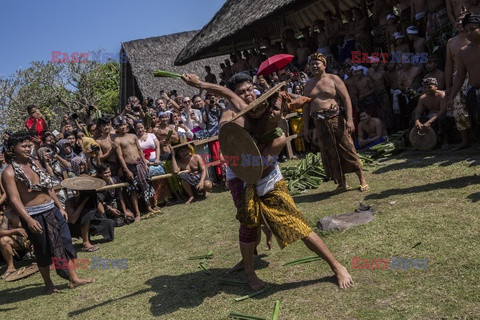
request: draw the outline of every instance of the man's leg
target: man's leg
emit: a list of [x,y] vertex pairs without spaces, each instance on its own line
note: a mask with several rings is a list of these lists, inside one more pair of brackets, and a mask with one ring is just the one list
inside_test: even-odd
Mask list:
[[256,242],[252,242],[248,243],[239,242],[246,279],[248,284],[253,291],[257,291],[265,287],[265,283],[257,276],[254,268],[253,259],[254,253],[256,246]]
[[302,240],[308,248],[322,258],[328,263],[332,270],[335,274],[337,278],[338,284],[340,288],[347,288],[354,284],[352,278],[345,267],[340,264],[334,257],[329,250],[325,244],[321,239],[316,233],[312,232],[307,237]]
[[14,260],[13,258],[14,254],[13,250],[14,244],[14,242],[12,238],[7,236],[3,236],[5,237],[0,238],[0,250],[7,264],[7,268],[5,272],[0,278],[5,279],[7,276],[16,271],[14,264]]
[[182,186],[186,193],[188,194],[189,198],[186,202],[186,204],[193,202],[194,198],[194,196],[191,185],[184,179],[180,179],[181,183]]
[[82,245],[84,250],[89,250],[90,248],[94,250],[97,248],[90,243],[89,234],[90,221],[89,221],[83,225],[80,226],[81,237],[82,239],[83,244]]
[[138,203],[137,192],[133,190],[130,193],[130,198],[134,209],[135,217],[135,222],[140,221],[140,212]]
[[49,294],[58,293],[59,291],[54,285],[50,277],[50,266],[42,267],[39,266],[39,270],[41,275],[43,279],[47,290],[46,293]]

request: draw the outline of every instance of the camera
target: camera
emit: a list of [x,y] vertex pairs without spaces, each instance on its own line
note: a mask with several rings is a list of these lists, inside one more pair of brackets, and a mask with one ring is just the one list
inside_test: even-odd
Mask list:
[[210,103],[212,106],[215,102],[215,99],[213,98],[214,97],[210,98]]
[[78,119],[78,114],[76,113],[71,113],[67,116],[70,116],[68,117],[74,120]]

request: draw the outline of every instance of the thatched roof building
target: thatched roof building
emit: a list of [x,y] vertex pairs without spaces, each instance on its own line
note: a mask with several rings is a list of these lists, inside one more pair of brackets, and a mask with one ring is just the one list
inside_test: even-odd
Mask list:
[[140,99],[149,96],[155,99],[159,97],[161,89],[167,92],[175,89],[181,94],[193,95],[197,90],[186,85],[181,80],[165,78],[157,78],[153,76],[153,72],[158,69],[181,73],[194,73],[203,78],[205,74],[204,66],[208,65],[212,67],[212,72],[218,75],[221,71],[219,65],[226,57],[219,57],[195,61],[180,67],[174,65],[175,58],[182,49],[187,46],[189,42],[198,31],[185,32],[162,36],[136,40],[122,43],[121,50],[121,55],[126,54],[129,62],[121,64],[120,77],[120,95],[121,109],[125,105],[129,96],[136,96]]
[[219,10],[213,18],[188,44],[180,53],[175,61],[175,65],[183,65],[192,61],[232,53],[239,50],[245,50],[257,47],[260,39],[267,36],[273,41],[279,40],[284,29],[288,26],[297,31],[304,27],[312,25],[313,21],[323,16],[323,12],[329,10],[333,12],[349,8],[358,7],[365,3],[364,0],[227,0],[223,7]]

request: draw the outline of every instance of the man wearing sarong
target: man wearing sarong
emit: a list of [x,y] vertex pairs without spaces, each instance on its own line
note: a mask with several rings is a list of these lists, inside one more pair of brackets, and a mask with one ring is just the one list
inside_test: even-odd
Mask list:
[[282,109],[287,110],[286,106],[288,98],[284,91],[269,98],[269,106],[260,119],[255,119],[250,133],[256,138],[262,157],[267,158],[261,178],[256,184],[247,184],[241,209],[237,213],[237,219],[241,222],[240,233],[241,249],[248,284],[254,290],[258,290],[265,286],[264,282],[257,277],[253,265],[253,254],[255,246],[255,237],[261,225],[265,224],[275,237],[281,249],[296,241],[301,239],[309,249],[324,259],[336,275],[340,289],[352,286],[353,281],[347,270],[337,261],[320,238],[310,227],[301,213],[296,207],[293,199],[288,192],[288,186],[282,175],[276,159],[286,144],[286,138],[283,130],[277,126],[282,114]]
[[66,222],[67,214],[61,205],[52,187],[52,179],[39,167],[39,163],[30,157],[33,145],[31,136],[27,134],[16,134],[9,138],[9,149],[14,155],[10,165],[4,171],[2,175],[2,183],[5,187],[6,192],[14,210],[19,215],[23,227],[27,232],[29,238],[33,245],[37,263],[47,289],[47,294],[58,292],[50,278],[50,265],[54,258],[64,262],[56,271],[60,276],[69,280],[70,288],[93,282],[93,279],[80,279],[75,270],[76,253],[73,247],[71,237]]
[[[266,165],[260,181],[255,185],[247,185],[237,211],[237,218],[240,222],[239,239],[244,269],[247,281],[252,290],[256,291],[264,287],[265,283],[258,278],[254,269],[253,258],[261,225],[265,224],[275,236],[281,249],[298,240],[302,239],[308,248],[324,259],[330,266],[336,275],[340,288],[346,288],[352,285],[353,281],[347,270],[335,259],[321,239],[312,230],[307,224],[305,219],[296,208],[293,200],[289,194],[287,185],[275,160],[286,144],[286,138],[281,128],[276,128],[282,113],[282,106],[286,103],[287,98],[276,95],[270,99],[266,112],[264,108],[257,108],[255,112],[248,117],[240,118],[235,122],[243,127],[256,136],[263,157],[268,157],[273,165]],[[228,98],[232,105],[227,108],[222,119],[221,125],[232,119],[238,112],[247,106],[245,98],[254,92],[248,88],[249,82],[244,82],[245,90],[235,90],[235,93],[218,88],[218,92],[213,92]],[[183,75],[183,79],[187,84],[201,88],[205,88],[209,91],[213,91],[210,84],[204,84],[198,81],[198,77],[191,75]],[[253,96],[252,102],[256,99]]]
[[140,221],[140,213],[138,199],[141,198],[144,200],[149,212],[154,212],[154,209],[150,206],[150,201],[153,197],[155,193],[149,175],[149,163],[145,158],[143,151],[140,146],[137,137],[133,134],[128,133],[128,128],[125,117],[119,116],[114,119],[113,123],[117,132],[114,142],[119,146],[116,148],[117,156],[124,171],[124,175],[128,180],[130,184],[126,189],[126,191],[129,195],[134,208],[135,217],[135,221]]
[[[343,82],[338,76],[331,74],[325,73],[326,63],[326,59],[324,55],[316,53],[311,55],[310,67],[314,77],[307,82],[304,92],[305,95],[313,99],[310,106],[306,105],[303,110],[304,136],[309,143],[308,134],[310,117],[313,117],[317,136],[321,140],[319,145],[321,152],[323,165],[328,178],[333,179],[335,183],[339,184],[337,191],[346,191],[348,187],[345,175],[347,173],[355,172],[359,178],[360,184],[360,191],[368,191],[369,187],[365,179],[362,166],[356,153],[351,135],[355,131],[353,120],[351,99]],[[346,120],[337,101],[337,98],[341,100],[346,113]]]
[[480,126],[480,65],[478,62],[478,57],[480,54],[480,15],[476,14],[466,14],[462,22],[462,25],[466,33],[466,38],[471,42],[459,50],[455,64],[457,72],[451,91],[448,97],[449,105],[454,107],[455,98],[459,92],[468,74],[469,87],[467,93],[466,104],[475,138],[478,138]]
[[[463,14],[456,19],[455,27],[458,33],[456,36],[448,40],[446,47],[446,58],[445,71],[446,89],[445,93],[449,98],[453,83],[453,80],[456,76],[457,73],[456,68],[456,60],[459,52],[462,48],[470,43],[466,36],[465,30],[463,29],[462,22],[465,15]],[[469,79],[465,79],[460,91],[454,98],[453,111],[457,129],[460,133],[462,143],[452,150],[457,150],[468,147],[470,146],[469,129],[471,128],[469,115],[465,105],[466,101],[466,90]]]

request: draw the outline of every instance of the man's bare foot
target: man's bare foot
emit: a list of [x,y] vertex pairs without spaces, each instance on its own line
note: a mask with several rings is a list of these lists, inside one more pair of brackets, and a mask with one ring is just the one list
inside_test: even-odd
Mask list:
[[47,286],[46,290],[46,294],[48,295],[57,293],[61,292],[52,284],[51,286]]
[[81,286],[87,284],[95,282],[95,279],[90,279],[90,278],[88,279],[78,279],[75,281],[70,281],[69,284],[69,288],[73,289],[73,288]]
[[245,274],[247,281],[247,283],[249,286],[253,291],[257,291],[262,289],[267,285],[262,280],[258,278],[255,272],[251,273],[247,274]]
[[209,192],[205,191],[204,194],[205,198],[206,198],[210,195]]
[[337,278],[338,284],[341,289],[351,287],[354,283],[352,278],[350,274],[348,272],[346,268],[341,265],[337,268],[333,269],[334,273],[335,273]]
[[14,267],[13,269],[7,269],[4,274],[0,277],[0,279],[5,279],[9,276],[17,271]]
[[240,260],[237,264],[228,270],[227,273],[234,273],[240,271],[244,269],[244,265],[243,260]]
[[135,222],[137,222],[141,220],[141,216],[139,215],[135,217]]
[[194,201],[194,197],[190,197],[185,203],[185,204],[189,204],[193,202]]

